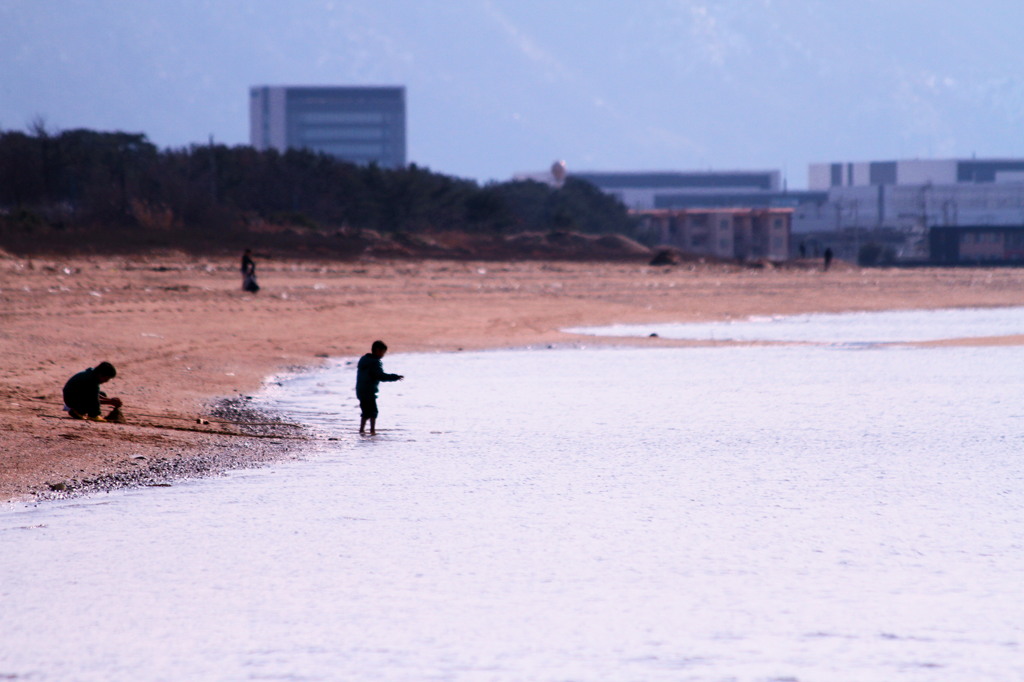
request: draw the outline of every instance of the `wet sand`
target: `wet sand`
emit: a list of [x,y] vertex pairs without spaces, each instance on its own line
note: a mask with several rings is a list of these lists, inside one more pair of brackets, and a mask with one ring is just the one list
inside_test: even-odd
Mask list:
[[[686,340],[581,338],[558,331],[569,326],[716,320],[756,315],[873,310],[1024,305],[1024,269],[856,269],[841,264],[824,274],[815,264],[783,269],[750,269],[720,265],[649,266],[643,263],[396,261],[348,262],[272,259],[257,253],[260,294],[241,292],[237,258],[195,258],[174,252],[131,257],[17,258],[0,255],[0,351],[5,360],[5,379],[0,386],[0,501],[125,485],[153,484],[288,454],[298,432],[261,425],[240,436],[237,421],[264,421],[246,410],[246,401],[273,372],[319,365],[326,357],[354,357],[367,351],[373,339],[384,338],[393,353],[551,345],[700,345]],[[107,391],[124,399],[128,425],[89,423],[65,418],[59,392],[67,377],[104,359],[113,362],[120,372]],[[1019,344],[1019,337],[941,342]]]

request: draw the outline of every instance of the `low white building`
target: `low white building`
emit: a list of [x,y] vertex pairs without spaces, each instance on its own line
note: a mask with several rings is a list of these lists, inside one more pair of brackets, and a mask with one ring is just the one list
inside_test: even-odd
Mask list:
[[571,177],[587,181],[609,194],[616,196],[628,209],[637,210],[683,208],[697,205],[704,207],[746,206],[752,204],[769,205],[771,196],[781,191],[781,172],[773,170],[750,171],[664,172],[607,172],[587,171],[570,173]]
[[794,218],[794,231],[809,231],[803,229],[812,219],[816,224],[813,229],[876,228],[886,227],[923,232],[930,226],[981,225],[1024,225],[1024,159],[945,159],[812,164],[809,168],[808,182],[810,191],[826,191],[829,199],[804,223],[799,215]]
[[[780,170],[753,170],[749,171],[568,171],[569,177],[591,183],[605,193],[616,197],[630,210],[751,207],[792,206],[795,200],[783,191]],[[538,181],[554,185],[556,180],[551,172],[517,173],[513,179]]]

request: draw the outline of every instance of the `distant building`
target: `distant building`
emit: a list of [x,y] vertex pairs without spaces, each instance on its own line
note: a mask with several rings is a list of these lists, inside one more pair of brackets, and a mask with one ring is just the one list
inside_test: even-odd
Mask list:
[[726,209],[654,209],[631,212],[640,218],[639,236],[647,242],[676,247],[687,253],[711,256],[724,259],[785,261],[790,257],[792,209],[782,208],[748,209],[744,208]]
[[[642,211],[657,209],[729,209],[736,208],[753,209],[794,208],[793,231],[798,231],[798,217],[809,217],[814,228],[820,228],[820,221],[815,220],[822,214],[822,206],[828,199],[828,191],[789,191],[784,186],[781,172],[777,170],[739,170],[735,171],[592,171],[568,172],[569,177],[589,182],[605,193],[617,197],[629,210]],[[516,180],[532,180],[554,184],[551,173],[517,173]]]
[[922,233],[931,225],[1024,225],[1024,159],[946,159],[851,163],[811,164],[809,168],[809,188],[828,192],[828,202],[820,214],[817,229],[870,228],[886,227]]
[[961,226],[932,226],[929,231],[929,242],[931,261],[937,264],[951,265],[968,264],[1024,264],[1024,225],[1011,226],[979,225],[965,225]]
[[[687,253],[739,260],[762,259],[781,261],[789,258],[794,209],[803,202],[824,202],[828,193],[787,192],[782,187],[781,172],[773,170],[748,171],[676,171],[626,172],[568,171],[568,178],[589,182],[605,193],[618,198],[640,221],[637,237],[648,243],[676,247]],[[555,184],[552,172],[519,173],[514,178]]]
[[781,176],[778,171],[724,171],[720,172],[569,172],[570,177],[589,182],[608,194],[615,196],[629,209],[640,210],[663,208],[711,207],[734,206],[741,200],[744,206],[751,200],[765,206],[769,203],[769,195],[780,192]]
[[865,187],[885,185],[911,186],[934,185],[978,185],[1016,183],[1024,183],[1024,159],[939,159],[925,160],[882,161],[810,164],[808,188],[812,190],[828,190],[839,187]]
[[259,86],[250,88],[250,139],[252,146],[259,150],[276,149],[282,152],[288,149],[305,149],[328,154],[339,159],[359,164],[375,163],[381,167],[394,169],[406,166],[406,122],[405,89],[401,87]]
[[[808,190],[787,191],[779,171],[595,172],[569,172],[569,177],[590,182],[603,191],[618,198],[627,208],[641,213],[655,210],[685,211],[792,209],[789,232],[793,236],[791,256],[798,255],[801,242],[806,253],[830,247],[838,258],[855,262],[879,252],[886,262],[929,261],[934,244],[929,235],[929,227],[1024,226],[1024,158],[878,161],[810,164],[808,171]],[[519,174],[516,178],[552,182],[550,173]],[[982,246],[964,244],[965,252],[980,253]],[[1016,259],[1009,251],[1006,260]],[[1005,236],[1012,242],[1010,231]]]
[[[750,207],[791,206],[793,201],[782,198],[786,193],[781,190],[781,175],[779,171],[710,171],[706,172],[658,171],[620,172],[568,171],[568,177],[589,182],[605,193],[616,197],[630,210],[646,210],[660,208],[702,208],[739,206]],[[555,184],[552,172],[518,173],[515,180],[531,180]],[[563,163],[562,172],[566,172]]]
[[878,244],[873,235],[892,231],[904,235],[903,244],[891,245],[900,261],[930,259],[933,244],[928,231],[934,226],[1024,226],[1024,159],[938,159],[831,163],[809,165],[808,184],[810,191],[827,192],[827,201],[815,206],[802,206],[794,222],[794,231],[819,234],[828,233],[854,235],[854,241],[846,240],[857,252],[843,255],[857,258],[860,247]]

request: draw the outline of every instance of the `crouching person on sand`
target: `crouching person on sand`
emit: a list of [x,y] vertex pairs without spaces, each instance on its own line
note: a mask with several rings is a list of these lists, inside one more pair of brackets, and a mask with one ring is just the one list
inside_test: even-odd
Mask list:
[[[96,366],[73,375],[66,383],[63,389],[65,408],[73,418],[97,421],[122,421],[121,412],[122,401],[116,397],[108,397],[99,387],[116,376],[116,370],[110,362],[102,362]],[[107,418],[101,417],[101,405],[109,405],[113,407]]]

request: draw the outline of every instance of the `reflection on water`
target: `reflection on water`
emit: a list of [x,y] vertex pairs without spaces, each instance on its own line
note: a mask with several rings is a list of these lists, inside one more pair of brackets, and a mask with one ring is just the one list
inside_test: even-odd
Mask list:
[[0,678],[35,680],[365,680],[1009,680],[1024,676],[1022,651],[1024,562],[1024,468],[1021,453],[1022,348],[877,349],[857,353],[833,348],[773,347],[509,352],[389,356],[387,368],[408,376],[403,384],[382,386],[380,437],[358,439],[351,366],[289,379],[274,400],[316,425],[324,438],[308,459],[209,480],[17,509],[0,514]]
[[621,324],[604,327],[583,327],[568,329],[570,333],[603,336],[656,336],[673,339],[802,342],[844,344],[904,343],[951,339],[1003,336],[1024,334],[1024,307],[1003,308],[922,310],[754,317],[725,322],[628,325]]

